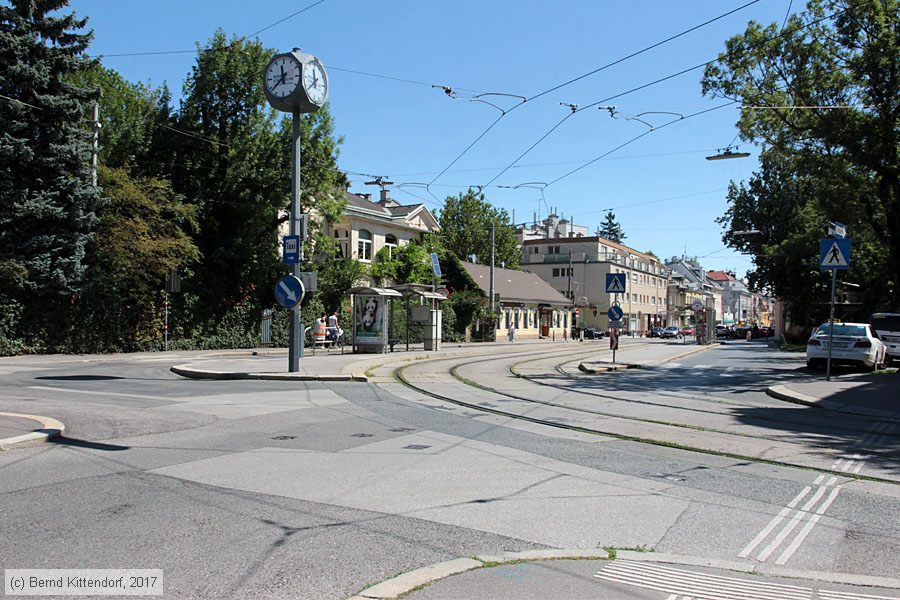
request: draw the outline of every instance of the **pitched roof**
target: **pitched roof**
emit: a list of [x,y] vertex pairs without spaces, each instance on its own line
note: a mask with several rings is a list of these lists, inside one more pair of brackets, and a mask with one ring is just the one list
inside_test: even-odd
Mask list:
[[[495,267],[494,282],[495,293],[500,294],[501,301],[527,301],[559,305],[570,305],[572,302],[535,274],[527,272]],[[489,294],[490,266],[461,261],[460,264],[485,294]]]
[[731,281],[736,279],[726,272],[720,271],[708,271],[706,276],[714,281]]

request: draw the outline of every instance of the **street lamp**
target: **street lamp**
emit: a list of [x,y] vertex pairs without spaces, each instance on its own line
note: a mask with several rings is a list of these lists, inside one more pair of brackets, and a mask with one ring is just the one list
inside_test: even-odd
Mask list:
[[732,150],[732,146],[725,147],[727,148],[717,150],[717,154],[711,156],[707,156],[705,160],[722,160],[740,158],[745,158],[750,156],[750,154],[745,152],[736,152]]

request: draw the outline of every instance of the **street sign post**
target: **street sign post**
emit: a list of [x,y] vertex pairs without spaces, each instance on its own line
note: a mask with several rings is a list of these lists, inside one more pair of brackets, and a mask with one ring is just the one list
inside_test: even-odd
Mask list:
[[280,279],[275,287],[275,300],[282,306],[286,308],[293,308],[301,303],[305,294],[305,290],[302,282],[299,278],[292,275],[288,275]]
[[693,301],[691,306],[694,311],[701,311],[704,307],[704,303],[700,300],[698,299]]
[[288,235],[283,238],[283,262],[286,264],[296,264],[300,262],[300,235]]
[[609,344],[613,354],[612,358],[612,362],[615,363],[616,361],[616,351],[619,345],[619,332],[618,328],[610,328],[610,340]]
[[829,234],[836,237],[820,240],[819,255],[819,269],[832,270],[831,298],[829,324],[829,344],[826,371],[826,381],[830,381],[832,358],[834,313],[836,278],[837,270],[849,269],[849,264],[852,246],[852,240],[845,237],[846,229],[842,224],[833,223],[829,229]]

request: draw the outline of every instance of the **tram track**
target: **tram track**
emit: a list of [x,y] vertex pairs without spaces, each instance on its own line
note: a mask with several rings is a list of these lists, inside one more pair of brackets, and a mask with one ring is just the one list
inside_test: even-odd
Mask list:
[[[463,400],[433,391],[415,383],[406,376],[406,370],[420,365],[420,363],[400,366],[393,373],[396,380],[405,386],[421,394],[445,402],[477,411],[551,427],[640,443],[714,455],[740,460],[808,470],[856,479],[898,484],[896,480],[854,473],[849,473],[812,465],[793,463],[732,452],[715,450],[666,440],[539,418]],[[774,442],[782,442],[779,438],[746,434],[703,426],[640,418],[615,413],[562,405],[544,400],[529,398],[487,386],[462,376],[459,370],[475,364],[515,358],[515,354],[498,357],[482,357],[476,360],[468,360],[450,367],[449,374],[453,379],[468,386],[517,401],[556,409],[665,427],[671,427],[698,432],[708,432],[729,436]],[[523,376],[512,371],[514,367],[532,362],[545,361],[561,350],[547,352],[538,357],[514,363],[508,369],[512,375],[538,385],[543,385],[569,393],[577,393],[622,402],[648,404],[658,408],[683,408],[665,404],[660,404],[609,395],[578,391],[565,386],[536,381],[532,377]],[[566,360],[555,364],[552,368],[564,375],[572,376],[561,369],[564,365],[573,363],[597,351],[576,353],[577,359],[569,355]],[[883,454],[877,450],[865,449],[870,456]],[[726,402],[704,398],[695,398],[700,401]],[[786,424],[792,424],[788,421],[769,420]],[[743,407],[749,406],[735,402],[734,406]],[[713,414],[722,415],[713,411],[704,411]],[[867,431],[858,431],[862,434],[871,433]]]

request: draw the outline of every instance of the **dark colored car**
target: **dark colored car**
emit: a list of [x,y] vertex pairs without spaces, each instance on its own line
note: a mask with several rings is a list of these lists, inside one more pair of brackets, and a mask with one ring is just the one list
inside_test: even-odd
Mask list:
[[573,339],[578,339],[583,331],[583,339],[602,339],[605,334],[602,330],[592,326],[587,326],[583,327],[573,327],[572,334]]
[[731,327],[723,325],[716,325],[716,338],[731,339],[734,337],[734,331]]
[[656,337],[662,337],[662,336],[664,329],[663,327],[652,327],[649,333],[649,337],[653,338]]

